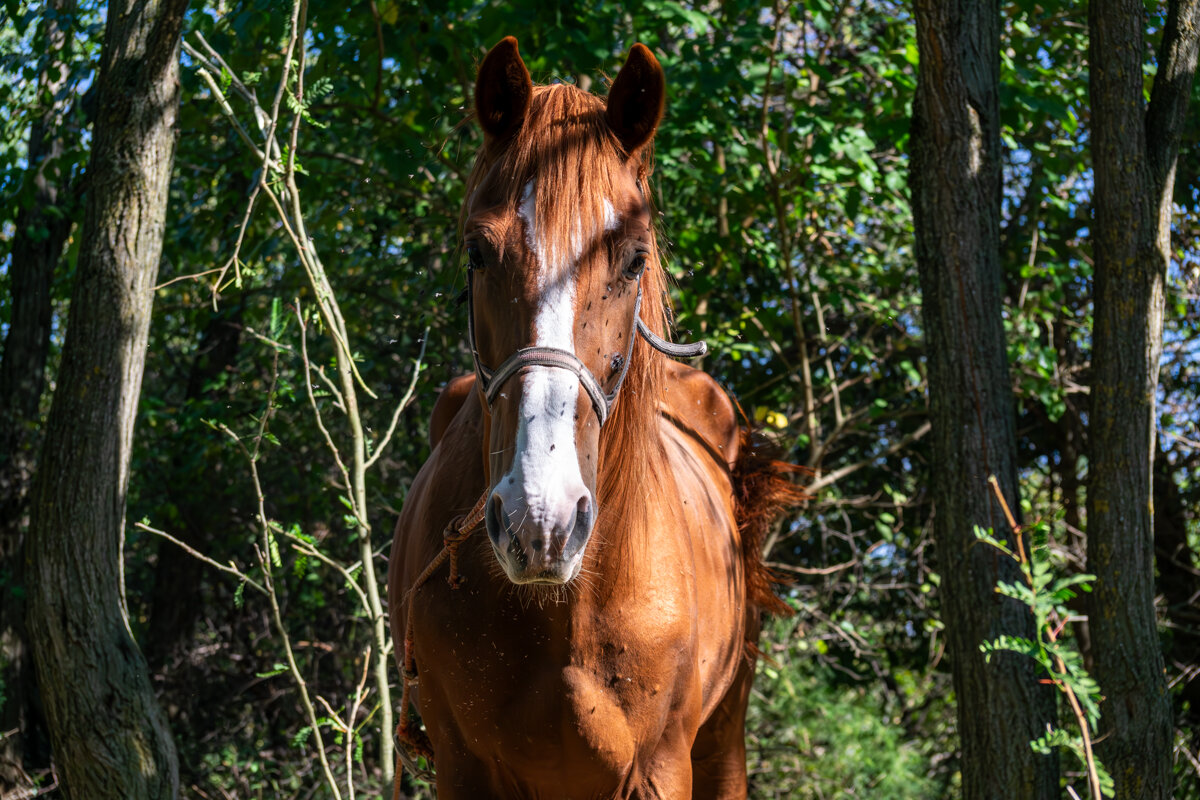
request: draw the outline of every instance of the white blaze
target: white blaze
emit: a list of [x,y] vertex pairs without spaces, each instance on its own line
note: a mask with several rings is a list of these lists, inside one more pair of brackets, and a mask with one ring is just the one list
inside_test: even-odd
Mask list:
[[[514,459],[508,474],[501,478],[498,488],[502,491],[511,486],[523,493],[533,523],[566,522],[545,518],[575,491],[584,486],[575,441],[575,421],[580,381],[568,370],[535,365],[527,368],[520,403]],[[540,300],[534,315],[535,345],[575,352],[574,340],[576,271],[585,243],[600,232],[595,231],[586,236],[577,220],[569,241],[563,243],[547,241],[536,217],[536,193],[532,181],[526,185],[519,213],[524,221],[527,243],[536,263],[536,284]],[[609,231],[616,225],[616,214],[606,199],[604,226]]]

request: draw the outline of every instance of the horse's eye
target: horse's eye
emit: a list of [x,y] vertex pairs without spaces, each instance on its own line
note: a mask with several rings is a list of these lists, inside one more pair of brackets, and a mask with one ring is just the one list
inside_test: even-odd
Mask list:
[[637,253],[625,268],[623,272],[625,276],[630,279],[636,279],[642,274],[646,267],[647,263],[647,253]]
[[482,252],[478,244],[470,242],[467,246],[467,255],[470,268],[474,270],[484,270],[485,264]]

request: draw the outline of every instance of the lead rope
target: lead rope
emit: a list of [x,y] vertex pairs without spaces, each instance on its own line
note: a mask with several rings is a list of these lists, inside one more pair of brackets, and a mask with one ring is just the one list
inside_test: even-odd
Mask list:
[[[412,776],[432,783],[434,779],[434,756],[432,744],[421,725],[413,725],[410,716],[411,700],[409,692],[418,679],[415,657],[413,595],[447,559],[451,562],[447,582],[453,590],[459,588],[464,582],[458,571],[458,548],[482,523],[487,495],[486,489],[470,512],[451,519],[443,533],[444,546],[415,581],[408,593],[408,608],[404,644],[404,660],[401,710],[395,736],[397,743],[397,760],[394,775],[393,800],[400,800],[403,769],[407,767]],[[426,769],[419,768],[417,757],[424,757],[429,765]]]

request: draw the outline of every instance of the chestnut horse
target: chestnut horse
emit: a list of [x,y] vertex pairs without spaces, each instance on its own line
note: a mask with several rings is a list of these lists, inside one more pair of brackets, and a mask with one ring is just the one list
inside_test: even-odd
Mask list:
[[[605,100],[568,85],[534,86],[511,36],[492,48],[479,69],[474,108],[485,137],[469,180],[460,228],[467,257],[468,329],[476,374],[452,380],[437,402],[430,427],[434,450],[411,486],[396,528],[388,579],[393,639],[405,642],[406,693],[399,734],[403,747],[436,758],[438,797],[649,798],[746,797],[744,724],[761,611],[787,609],[773,594],[758,552],[766,528],[800,496],[779,464],[754,455],[730,400],[711,377],[665,357],[696,352],[664,341],[666,280],[656,245],[648,179],[651,143],[663,112],[664,72],[646,46],[634,45]],[[419,710],[428,738],[407,715],[410,698]],[[487,536],[469,533],[482,520]]]

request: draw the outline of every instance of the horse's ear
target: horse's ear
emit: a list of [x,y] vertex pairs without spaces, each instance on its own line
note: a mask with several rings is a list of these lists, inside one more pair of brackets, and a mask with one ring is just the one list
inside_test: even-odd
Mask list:
[[665,77],[659,62],[646,46],[638,43],[631,48],[626,61],[613,83],[608,96],[606,116],[610,127],[617,136],[626,152],[632,154],[652,140],[663,113],[665,98]]
[[475,103],[476,113],[482,128],[488,136],[497,139],[505,139],[520,128],[526,117],[532,93],[532,83],[530,75],[519,54],[517,41],[512,35],[503,39],[491,49],[480,66],[476,84]]

